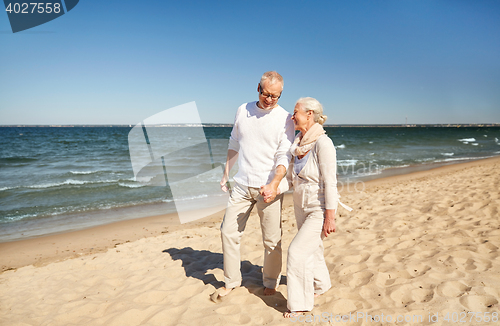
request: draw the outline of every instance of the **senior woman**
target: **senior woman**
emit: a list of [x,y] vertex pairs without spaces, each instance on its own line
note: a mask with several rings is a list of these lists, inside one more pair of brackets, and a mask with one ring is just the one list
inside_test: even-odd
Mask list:
[[[340,197],[337,190],[336,167],[336,151],[332,141],[326,134],[322,126],[327,118],[323,113],[322,105],[314,98],[307,97],[299,99],[296,104],[292,118],[296,130],[300,131],[296,136],[295,140],[290,150],[293,156],[287,175],[288,181],[294,189],[293,194],[294,208],[298,231],[288,250],[287,270],[288,312],[283,315],[290,319],[313,309],[314,297],[322,294],[331,288],[330,276],[324,257],[323,238],[336,231],[335,216]],[[345,208],[349,208],[341,203]]]

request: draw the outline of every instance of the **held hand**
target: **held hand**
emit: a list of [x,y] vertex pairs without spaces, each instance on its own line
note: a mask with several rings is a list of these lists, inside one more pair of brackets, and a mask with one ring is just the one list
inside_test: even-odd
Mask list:
[[260,193],[264,199],[264,203],[268,203],[274,200],[275,198],[279,193],[279,189],[275,188],[270,184],[262,186],[261,185],[260,192]]
[[323,233],[326,238],[330,233],[332,233],[336,231],[335,217],[335,210],[325,210],[325,215],[323,227]]
[[228,178],[225,174],[220,182],[220,184],[222,191],[227,192],[228,190],[227,184]]
[[282,165],[281,164],[276,167],[275,175],[269,184],[260,187],[260,193],[263,198],[265,203],[268,203],[273,201],[280,192],[278,189],[278,187],[281,181],[285,175],[286,173],[286,168]]

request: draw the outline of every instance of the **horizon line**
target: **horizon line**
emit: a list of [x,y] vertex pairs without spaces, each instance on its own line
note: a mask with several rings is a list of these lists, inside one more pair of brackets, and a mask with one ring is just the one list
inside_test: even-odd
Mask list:
[[[500,127],[500,123],[423,123],[421,124],[325,124],[324,127]],[[126,124],[11,124],[7,125],[0,125],[1,128],[8,127],[62,127],[66,128],[75,127],[133,127],[138,124]],[[199,124],[187,123],[178,123],[174,124],[167,124],[145,125],[143,126],[156,127],[232,127],[234,124],[222,123],[203,123]]]

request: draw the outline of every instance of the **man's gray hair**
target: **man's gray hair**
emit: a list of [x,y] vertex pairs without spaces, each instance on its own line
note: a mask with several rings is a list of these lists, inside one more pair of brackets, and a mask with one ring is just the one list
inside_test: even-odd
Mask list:
[[275,71],[268,71],[263,74],[260,81],[260,85],[262,85],[263,82],[267,80],[271,86],[277,82],[280,82],[282,86],[282,90],[283,89],[284,83],[283,78],[280,74]]
[[301,98],[297,100],[296,104],[299,104],[302,109],[306,112],[309,111],[313,111],[314,115],[314,121],[322,125],[323,125],[326,120],[327,120],[327,116],[323,114],[323,108],[320,102],[318,101],[314,98],[308,97],[304,97],[306,98]]

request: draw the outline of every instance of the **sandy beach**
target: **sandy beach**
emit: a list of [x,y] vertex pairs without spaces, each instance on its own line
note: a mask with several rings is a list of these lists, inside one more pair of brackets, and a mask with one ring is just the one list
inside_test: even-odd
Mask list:
[[379,179],[344,187],[341,193],[343,202],[355,209],[351,213],[340,208],[337,217],[337,232],[325,239],[325,255],[333,285],[332,289],[316,299],[314,310],[299,320],[285,320],[282,315],[286,308],[286,250],[296,232],[291,196],[286,197],[283,212],[283,237],[284,259],[282,281],[275,296],[263,297],[262,277],[263,249],[257,215],[253,213],[243,238],[242,251],[243,284],[222,301],[215,303],[210,300],[210,294],[223,285],[222,254],[219,228],[224,212],[184,225],[172,225],[170,216],[158,216],[115,223],[85,230],[40,238],[0,244],[0,325],[287,325],[299,323],[314,325],[500,325],[500,172],[500,157],[440,167],[435,169]]

